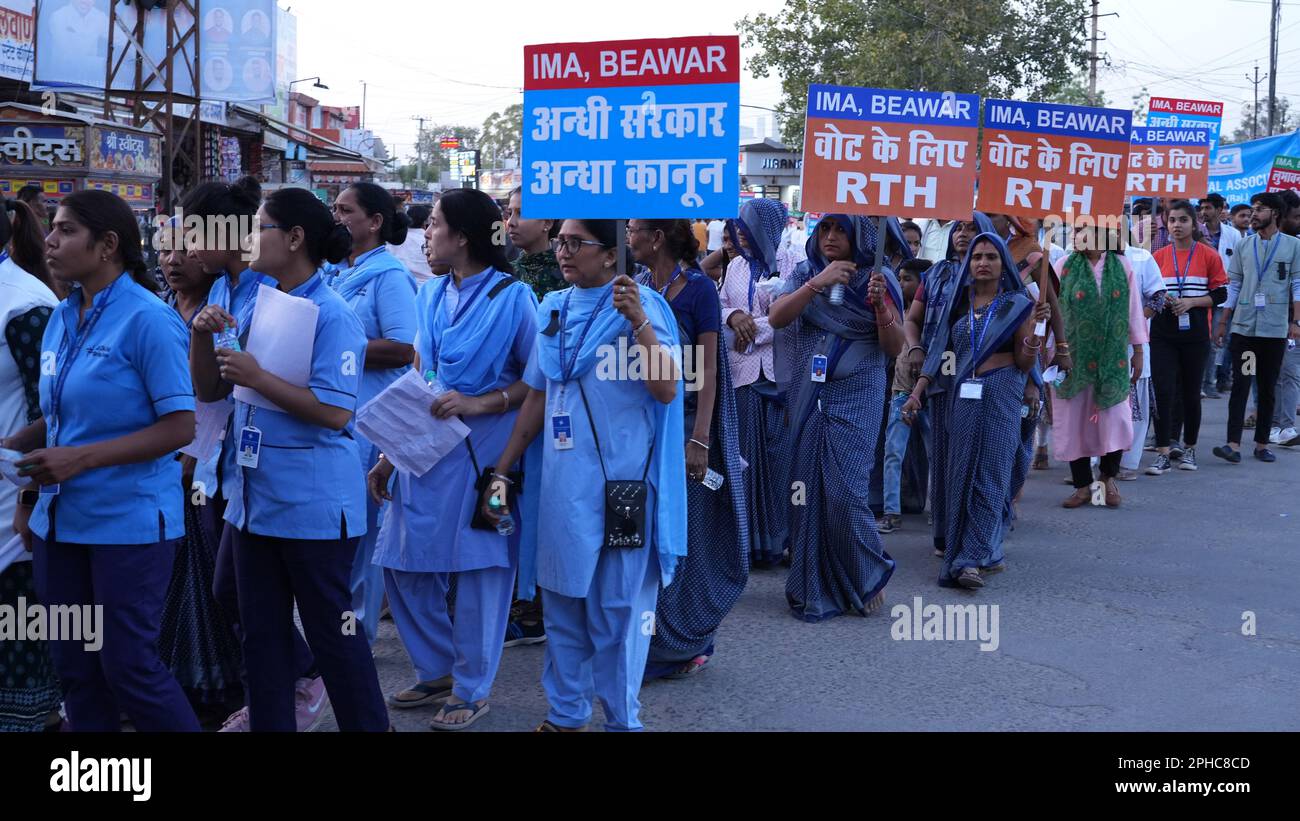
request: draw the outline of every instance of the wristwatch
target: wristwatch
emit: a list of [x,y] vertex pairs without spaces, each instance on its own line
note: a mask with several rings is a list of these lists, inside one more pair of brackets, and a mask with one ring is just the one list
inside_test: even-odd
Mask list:
[[37,490],[29,488],[24,489],[20,489],[18,495],[18,504],[23,507],[34,507],[39,500],[39,494]]

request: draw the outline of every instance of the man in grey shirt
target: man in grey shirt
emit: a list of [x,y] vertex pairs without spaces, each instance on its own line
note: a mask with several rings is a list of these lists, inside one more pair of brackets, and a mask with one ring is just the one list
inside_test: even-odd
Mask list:
[[1239,242],[1228,269],[1228,296],[1215,335],[1219,342],[1231,330],[1229,349],[1233,361],[1234,375],[1227,429],[1227,445],[1214,448],[1214,455],[1233,463],[1241,462],[1240,443],[1246,402],[1254,379],[1258,377],[1258,422],[1255,432],[1255,459],[1272,463],[1276,458],[1269,448],[1269,425],[1274,413],[1275,390],[1288,339],[1300,339],[1300,242],[1297,238],[1280,233],[1280,224],[1288,210],[1281,197],[1273,193],[1260,193],[1253,196],[1251,226],[1255,233]]

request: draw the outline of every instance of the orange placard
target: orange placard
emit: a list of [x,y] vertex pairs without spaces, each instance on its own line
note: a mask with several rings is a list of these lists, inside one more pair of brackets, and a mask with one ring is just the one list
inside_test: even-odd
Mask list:
[[1081,216],[1119,216],[1123,212],[1131,128],[1131,112],[1123,110],[999,100],[986,100],[978,202],[979,211],[1037,218],[1053,217],[1069,221]]
[[979,101],[978,96],[821,85],[810,86],[805,136],[802,190],[803,208],[814,211],[879,216],[904,215],[916,218],[969,219],[974,197]]
[[1180,198],[1201,198],[1208,192],[1210,143],[1212,135],[1209,130],[1198,128],[1139,127],[1133,131],[1125,193],[1130,196]]

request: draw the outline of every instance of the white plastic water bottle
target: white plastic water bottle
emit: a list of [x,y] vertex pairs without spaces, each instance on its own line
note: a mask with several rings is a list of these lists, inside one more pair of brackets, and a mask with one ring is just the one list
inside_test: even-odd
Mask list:
[[832,286],[829,293],[828,298],[829,303],[837,306],[843,304],[844,300],[845,285],[841,283]]
[[217,336],[215,343],[215,347],[229,349],[235,351],[240,351],[241,349],[238,339],[238,334],[233,326],[227,325],[222,330]]
[[[511,514],[507,511],[500,514],[496,527],[498,534],[504,536],[511,536],[515,531],[515,524]],[[498,497],[494,496],[488,501],[489,507],[495,511],[500,511],[502,504]]]

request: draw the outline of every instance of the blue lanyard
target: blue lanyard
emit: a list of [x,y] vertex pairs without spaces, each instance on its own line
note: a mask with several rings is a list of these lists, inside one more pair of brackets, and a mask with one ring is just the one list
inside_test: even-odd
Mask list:
[[[57,372],[51,395],[51,415],[54,431],[54,445],[57,445],[62,395],[68,375],[82,348],[107,306],[116,283],[116,279],[101,294],[98,304],[94,305],[87,317],[74,332],[73,340],[69,352],[68,333],[66,326],[56,356],[56,368]],[[62,361],[66,352],[67,359]]]
[[1190,273],[1191,265],[1196,247],[1198,243],[1194,241],[1188,255],[1186,268],[1181,270],[1179,266],[1176,246],[1172,245],[1170,247],[1176,281],[1178,286],[1179,298],[1183,299],[1185,280]]
[[[203,301],[194,311],[186,322],[186,328],[191,329],[193,323],[197,316],[208,303],[208,298],[205,296]],[[179,312],[179,306],[175,292],[172,292],[170,297],[169,304]]]
[[986,307],[985,319],[977,338],[976,333],[977,321],[975,317],[973,303],[973,293],[968,311],[969,315],[969,328],[971,339],[971,354],[972,360],[977,356],[984,338],[993,318],[994,314],[1002,299],[1003,295],[1000,291]]
[[2,263],[10,258],[10,255],[7,250],[0,253],[0,263]]
[[1272,247],[1268,253],[1262,266],[1260,265],[1259,256],[1259,247],[1261,240],[1258,234],[1255,235],[1255,241],[1253,244],[1253,248],[1257,269],[1257,275],[1259,282],[1262,282],[1268,268],[1272,263],[1277,252],[1281,244],[1279,231],[1279,235],[1274,236]]
[[603,305],[612,292],[612,285],[610,289],[603,294],[588,319],[579,337],[572,358],[566,358],[565,351],[565,329],[567,322],[567,312],[572,294],[572,289],[567,293],[561,310],[559,337],[559,354],[560,358],[562,382],[567,383],[570,379],[584,341]]
[[[666,296],[667,291],[681,275],[682,271],[680,266],[676,266],[669,280],[665,286],[659,290],[660,295]],[[751,294],[752,292],[752,283],[751,285]]]
[[[458,304],[451,321],[443,330],[444,334],[457,324],[468,311],[488,282],[494,278],[495,269],[489,269],[467,299],[462,299]],[[431,338],[432,368],[436,372],[439,367],[439,356],[440,346],[439,341]],[[435,309],[437,311],[443,311],[441,299]],[[451,287],[452,281],[448,278],[446,287]],[[444,291],[443,299],[447,298]]]
[[261,275],[249,269],[245,269],[245,274],[250,274],[254,277],[249,284],[248,289],[237,311],[232,311],[232,302],[235,290],[230,285],[230,277],[229,272],[225,273],[228,293],[225,308],[228,312],[232,312],[241,332],[245,330],[244,325],[251,321],[251,317],[241,320],[241,315],[246,314],[248,309],[256,294],[263,280]]

